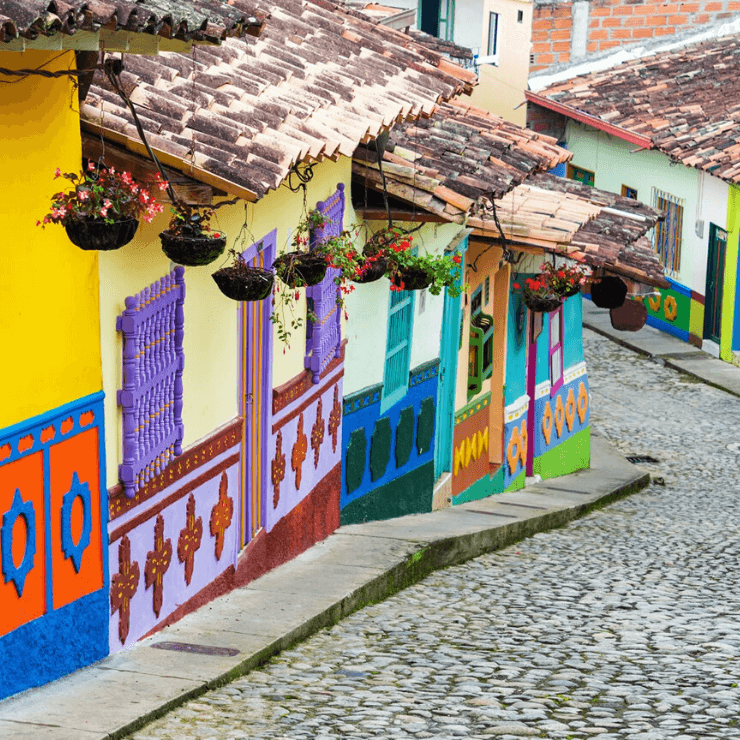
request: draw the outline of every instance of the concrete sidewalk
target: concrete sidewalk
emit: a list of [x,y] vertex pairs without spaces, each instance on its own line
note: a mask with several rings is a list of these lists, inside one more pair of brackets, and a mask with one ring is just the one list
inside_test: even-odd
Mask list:
[[566,476],[544,481],[518,492],[503,494],[432,513],[344,527],[297,558],[257,580],[214,601],[166,629],[126,650],[58,681],[0,702],[0,737],[4,740],[93,740],[122,737],[174,707],[252,669],[271,656],[366,605],[379,601],[439,569],[512,544],[532,534],[564,525],[596,507],[648,485],[649,476],[625,460],[601,438],[592,437],[592,468]]
[[636,332],[616,331],[611,325],[609,310],[597,308],[590,300],[583,300],[583,325],[630,349],[645,355],[652,360],[699,379],[706,383],[740,397],[740,368],[718,359],[690,344],[647,325]]

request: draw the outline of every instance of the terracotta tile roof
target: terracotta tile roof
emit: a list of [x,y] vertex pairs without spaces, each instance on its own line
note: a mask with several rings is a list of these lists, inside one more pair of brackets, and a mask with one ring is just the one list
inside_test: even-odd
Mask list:
[[228,4],[218,0],[118,0],[114,3],[104,0],[71,1],[57,0],[0,0],[0,41],[8,43],[20,38],[30,40],[58,35],[72,35],[79,31],[97,32],[102,28],[145,34],[173,39],[199,41],[215,43],[228,36],[240,36],[246,33],[258,35],[262,27],[266,13],[257,11],[256,3],[237,0]]
[[[143,122],[149,142],[165,164],[233,194],[252,200],[279,186],[296,163],[352,155],[359,143],[374,137],[404,118],[430,115],[438,101],[472,89],[476,76],[417,44],[402,33],[356,17],[328,1],[282,0],[269,5],[270,19],[260,38],[230,39],[218,47],[194,50],[190,56],[163,54],[153,58],[125,57],[122,79]],[[90,131],[99,131],[102,108],[106,135],[138,152],[142,145],[122,100],[98,76],[82,108],[83,125]]]
[[537,97],[544,98],[544,105],[564,106],[565,115],[581,112],[595,117],[604,123],[646,138],[652,145],[676,161],[708,172],[726,181],[740,183],[740,38],[731,36],[633,60],[604,71],[595,72],[552,85],[533,95],[527,92],[527,97],[537,102]]
[[553,250],[586,264],[649,285],[669,287],[663,276],[663,267],[646,234],[663,217],[662,213],[637,201],[584,185],[575,181],[544,174],[531,179],[531,185],[560,198],[564,209],[576,200],[596,208],[597,212],[581,224],[567,242],[562,242]]
[[[555,139],[520,127],[484,110],[467,105],[459,100],[451,100],[438,106],[432,118],[396,126],[391,132],[383,163],[389,192],[398,198],[451,221],[462,223],[477,207],[501,196],[525,180],[531,173],[548,170],[573,156],[557,145]],[[369,147],[356,152],[353,170],[357,181],[377,190],[383,190],[376,155]]]

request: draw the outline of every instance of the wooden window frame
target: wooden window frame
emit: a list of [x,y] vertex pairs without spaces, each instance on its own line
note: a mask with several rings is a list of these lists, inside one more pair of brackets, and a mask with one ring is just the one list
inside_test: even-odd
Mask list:
[[[563,325],[563,305],[549,313],[549,345],[548,362],[550,381],[550,395],[554,396],[563,385],[564,381],[563,374],[564,370],[563,363],[564,348]],[[554,328],[557,328],[557,341],[552,342],[555,335]],[[553,362],[557,364],[553,368]]]
[[[593,187],[595,182],[595,172],[586,169],[570,163],[567,166],[567,179],[576,180],[574,181],[580,182],[585,185]],[[589,179],[591,180],[589,182],[576,176],[581,173]]]

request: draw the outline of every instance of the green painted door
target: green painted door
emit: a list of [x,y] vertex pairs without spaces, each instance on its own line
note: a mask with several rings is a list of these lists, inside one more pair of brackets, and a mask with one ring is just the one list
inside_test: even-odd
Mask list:
[[704,337],[719,343],[720,339],[722,302],[726,251],[727,243],[727,231],[714,224],[710,224],[705,300]]

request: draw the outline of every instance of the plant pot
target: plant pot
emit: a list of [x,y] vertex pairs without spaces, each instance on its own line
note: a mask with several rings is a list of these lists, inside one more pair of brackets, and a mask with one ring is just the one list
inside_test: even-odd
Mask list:
[[610,316],[612,327],[617,330],[624,331],[638,331],[645,325],[648,313],[647,308],[641,301],[631,300],[625,300],[621,306],[610,309]]
[[410,268],[398,269],[393,272],[390,276],[390,280],[395,286],[404,290],[421,290],[430,286],[433,281],[433,277],[425,270],[419,268],[411,267]]
[[212,274],[213,278],[221,292],[230,299],[237,301],[260,301],[270,295],[274,281],[274,272],[256,267],[224,267]]
[[359,265],[362,274],[356,275],[351,278],[353,282],[365,284],[377,281],[385,275],[388,269],[388,262],[384,257],[373,261],[365,261]]
[[576,295],[581,292],[581,285],[576,285],[559,294],[564,299],[566,299]]
[[621,306],[625,301],[628,290],[626,285],[620,278],[611,275],[607,275],[591,286],[591,299],[596,306],[602,308],[616,308]]
[[283,254],[276,258],[273,265],[276,275],[287,285],[292,288],[317,285],[324,279],[327,269],[327,264],[324,256],[306,252],[300,252],[296,251]]
[[184,266],[202,266],[210,264],[223,254],[227,239],[226,234],[216,238],[205,236],[192,237],[178,234],[174,234],[167,230],[160,233],[162,249],[165,254],[171,261]]
[[535,312],[547,313],[555,310],[562,305],[562,299],[558,296],[552,296],[542,297],[527,295],[522,295],[522,301],[527,308]]
[[133,239],[139,224],[137,219],[131,218],[111,223],[102,220],[90,220],[76,221],[65,225],[65,229],[71,242],[78,247],[84,250],[108,251],[117,249],[128,243]]

